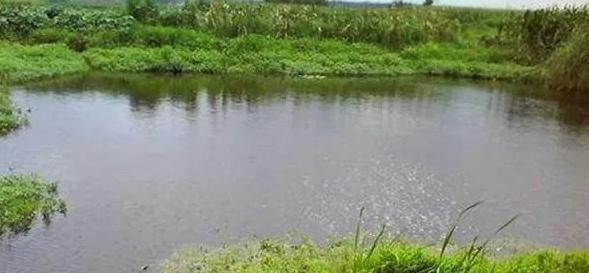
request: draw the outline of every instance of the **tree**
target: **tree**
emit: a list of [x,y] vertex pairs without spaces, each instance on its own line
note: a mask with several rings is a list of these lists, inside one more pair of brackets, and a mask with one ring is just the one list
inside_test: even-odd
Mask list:
[[434,0],[425,0],[423,4],[423,6],[430,6],[434,4]]

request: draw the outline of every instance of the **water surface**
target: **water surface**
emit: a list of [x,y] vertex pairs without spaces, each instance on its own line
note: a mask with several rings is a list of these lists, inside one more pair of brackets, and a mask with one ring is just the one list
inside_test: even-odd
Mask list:
[[502,235],[507,238],[565,248],[589,248],[589,101],[579,96],[544,91],[534,87],[415,78],[390,80],[374,79],[341,79],[313,80],[270,78],[91,74],[13,88],[10,95],[19,106],[31,109],[29,126],[0,140],[0,167],[3,171],[13,166],[19,172],[34,172],[60,183],[60,189],[72,208],[66,218],[57,217],[48,228],[38,225],[28,234],[0,242],[0,272],[22,273],[71,272],[135,272],[144,264],[157,264],[181,247],[197,244],[215,245],[236,239],[282,234],[294,230],[322,239],[352,231],[359,206],[367,207],[366,228],[388,223],[392,232],[402,232],[427,241],[437,240],[460,209],[480,199],[488,202],[472,215],[463,228],[464,236],[488,232],[519,212],[523,216]]

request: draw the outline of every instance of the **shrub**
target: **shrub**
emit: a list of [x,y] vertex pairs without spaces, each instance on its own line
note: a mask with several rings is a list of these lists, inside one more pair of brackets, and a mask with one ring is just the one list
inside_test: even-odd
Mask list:
[[153,0],[127,0],[127,13],[137,20],[141,22],[155,22],[155,21],[159,15],[158,9]]
[[67,40],[67,44],[70,49],[77,52],[82,52],[84,51],[88,48],[90,41],[84,34],[78,33],[74,35],[69,36]]

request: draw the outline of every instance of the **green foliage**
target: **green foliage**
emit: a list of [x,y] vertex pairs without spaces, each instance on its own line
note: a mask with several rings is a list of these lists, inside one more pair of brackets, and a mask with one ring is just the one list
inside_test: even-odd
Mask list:
[[329,1],[325,0],[265,0],[265,2],[272,3],[294,4],[305,5],[327,5]]
[[573,33],[568,41],[552,55],[545,66],[546,70],[546,77],[548,84],[554,88],[568,90],[573,90],[589,92],[589,23],[581,26]]
[[65,214],[67,210],[66,204],[62,199],[58,198],[57,188],[57,184],[53,183],[47,183],[37,176],[33,175],[0,175],[0,235],[8,233],[9,234],[24,232],[28,231],[31,227],[36,216],[40,214],[47,225],[55,213]]
[[153,22],[156,20],[159,14],[158,8],[152,0],[127,0],[127,13],[137,20],[137,21],[146,23]]
[[[92,68],[105,71],[124,71],[133,72],[150,71],[173,72],[237,73],[253,73],[299,75],[350,76],[391,76],[409,74],[423,74],[492,79],[513,79],[528,78],[532,76],[532,69],[516,65],[494,64],[488,62],[493,54],[477,55],[475,50],[457,49],[446,56],[444,46],[430,45],[434,50],[416,48],[399,54],[372,45],[359,43],[353,44],[330,40],[304,39],[271,39],[261,36],[249,35],[227,40],[219,40],[209,36],[203,36],[203,47],[172,47],[168,46],[151,48],[134,47],[121,47],[110,49],[91,49],[83,55]],[[206,47],[214,43],[215,47]],[[457,56],[462,58],[452,59]]]
[[449,60],[469,62],[498,63],[502,63],[507,59],[508,53],[496,48],[477,46],[466,46],[450,43],[432,43],[430,42],[405,48],[400,53],[403,58],[414,60],[426,60],[430,59],[443,60]]
[[5,87],[0,86],[0,136],[1,136],[19,127],[26,122],[26,119],[11,102]]
[[112,9],[89,9],[70,7],[61,7],[17,4],[4,4],[0,6],[0,38],[9,39],[20,39],[29,35],[39,29],[50,28],[78,32],[84,32],[88,33],[98,31],[128,28],[134,21],[133,17],[124,15]]
[[78,52],[82,52],[86,50],[87,49],[90,42],[88,38],[83,34],[79,33],[77,33],[77,34],[69,36],[66,41],[68,48],[74,51]]
[[15,44],[0,43],[0,82],[19,82],[62,75],[70,73],[86,71],[88,68],[83,58],[70,50],[64,45],[59,45],[55,44],[47,45],[27,46]]
[[548,59],[555,50],[561,46],[563,42],[567,41],[575,29],[582,23],[589,21],[589,10],[585,7],[581,8],[569,7],[564,9],[554,8],[533,10],[529,10],[512,14],[504,23],[501,29],[500,39],[515,51],[515,57],[517,61],[527,64],[538,64]]
[[67,40],[71,35],[72,37],[72,32],[68,30],[64,29],[52,28],[44,28],[42,29],[37,29],[33,31],[30,35],[29,39],[32,44],[42,44],[61,43]]
[[[82,60],[75,52],[91,51],[83,56],[92,68],[110,71],[147,71],[224,73],[243,72],[285,74],[289,75],[386,76],[405,74],[421,74],[492,79],[539,81],[543,76],[553,86],[571,89],[583,89],[586,85],[583,62],[571,66],[575,54],[581,54],[586,46],[582,35],[570,35],[580,23],[589,19],[587,8],[546,9],[522,12],[516,11],[439,7],[403,6],[395,8],[367,8],[363,9],[329,6],[250,3],[230,3],[218,1],[196,0],[186,1],[183,6],[156,7],[150,0],[129,0],[126,11],[112,7],[96,8],[10,4],[0,6],[0,38],[27,44],[43,44],[58,43],[67,45],[72,51],[58,53]],[[10,56],[0,62],[9,63],[8,67],[0,67],[0,76],[5,78],[28,79],[64,74],[59,70],[76,71],[84,70],[85,64],[75,66],[70,69],[55,67],[55,74],[44,68],[57,61],[30,67],[31,72],[26,72],[24,60],[14,61],[15,57]]]
[[221,67],[223,63],[222,57],[220,53],[214,51],[188,50],[175,49],[170,47],[164,47],[155,49],[133,48],[119,48],[110,50],[102,49],[92,49],[83,54],[93,68],[105,71],[116,71],[139,72],[143,71],[160,72],[171,72],[175,73],[186,72],[218,73],[222,71]]
[[589,272],[589,252],[560,253],[555,251],[545,250],[496,259],[480,256],[468,260],[472,255],[470,247],[455,251],[451,254],[439,257],[435,249],[397,239],[384,237],[369,256],[373,244],[362,246],[356,249],[352,241],[347,239],[332,241],[323,246],[315,244],[309,240],[266,240],[210,251],[204,248],[190,249],[178,253],[164,265],[164,273],[228,272],[239,273],[284,272],[343,273],[377,272],[412,273],[426,272],[431,273],[439,272],[448,273],[574,273]]
[[371,43],[391,48],[397,48],[426,41],[450,41],[456,39],[455,35],[460,27],[460,22],[444,16],[444,9],[427,9],[418,7],[398,9],[358,9],[342,7],[327,7],[300,5],[250,4],[212,2],[207,5],[185,5],[182,9],[174,8],[163,9],[159,20],[160,24],[169,26],[194,28],[223,37],[235,37],[243,35],[256,34],[280,38],[309,38],[332,39],[348,42],[360,42]]
[[131,46],[142,47],[157,47],[172,46],[176,48],[222,49],[223,45],[223,41],[219,38],[197,31],[187,29],[167,27],[155,26],[137,25],[130,29],[124,29],[97,33],[91,37],[90,46],[102,48],[127,47]]

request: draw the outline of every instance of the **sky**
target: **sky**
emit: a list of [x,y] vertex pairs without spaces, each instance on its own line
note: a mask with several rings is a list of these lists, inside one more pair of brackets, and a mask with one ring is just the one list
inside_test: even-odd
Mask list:
[[[580,5],[589,4],[589,0],[439,0],[435,0],[436,4],[445,5],[470,6],[479,7],[510,8],[534,8],[551,6],[558,5]],[[405,2],[411,2],[418,3],[424,1],[414,0],[408,0]],[[389,0],[373,0],[376,2],[392,2]]]
[[502,8],[533,8],[550,6],[559,5],[571,5],[569,4],[579,5],[588,4],[589,0],[477,0],[438,0],[439,4],[443,4],[465,6],[482,6]]

